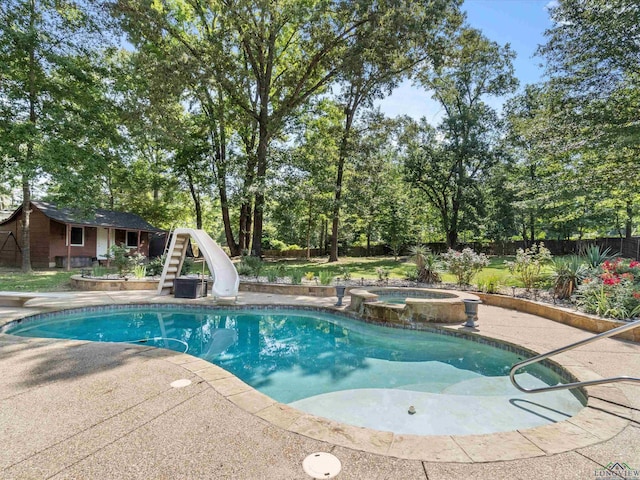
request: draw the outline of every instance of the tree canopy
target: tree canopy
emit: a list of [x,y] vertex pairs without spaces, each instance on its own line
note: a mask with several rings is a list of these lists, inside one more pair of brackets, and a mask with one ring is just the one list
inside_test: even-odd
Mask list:
[[[232,0],[130,0],[55,2],[48,0],[8,0],[0,5],[0,192],[17,188],[26,207],[35,186],[53,201],[86,209],[98,207],[135,211],[162,228],[187,224],[208,230],[235,255],[291,245],[319,249],[336,261],[340,247],[362,246],[369,253],[377,243],[397,252],[414,243],[441,241],[452,247],[467,239],[505,241],[520,238],[529,243],[545,238],[583,238],[602,234],[633,235],[640,187],[635,173],[640,139],[640,81],[640,7],[631,0],[559,0],[549,9],[553,24],[537,54],[546,62],[545,81],[518,89],[511,46],[499,44],[465,22],[460,0],[323,2],[294,0],[287,2]],[[407,78],[429,93],[443,110],[438,123],[402,117],[386,118],[375,105]],[[22,244],[29,245],[29,210],[25,209]],[[30,269],[28,248],[23,257],[23,269]],[[496,98],[505,103],[502,112],[493,107]]]

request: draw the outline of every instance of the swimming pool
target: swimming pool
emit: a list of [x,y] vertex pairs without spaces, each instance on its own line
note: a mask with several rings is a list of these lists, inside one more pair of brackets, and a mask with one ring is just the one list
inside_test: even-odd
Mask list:
[[[508,369],[521,358],[518,354],[480,343],[431,332],[386,328],[319,311],[284,309],[253,309],[189,307],[163,305],[97,309],[44,315],[6,326],[3,333],[34,337],[66,338],[108,342],[129,342],[166,348],[191,354],[221,366],[254,388],[277,400],[313,414],[355,425],[400,433],[419,434],[456,434],[487,433],[531,427],[566,419],[583,408],[584,400],[565,391],[531,396],[515,390],[508,381]],[[536,365],[519,375],[521,383],[530,386],[558,383],[560,377],[551,370]],[[416,414],[408,415],[408,406],[415,406]]]

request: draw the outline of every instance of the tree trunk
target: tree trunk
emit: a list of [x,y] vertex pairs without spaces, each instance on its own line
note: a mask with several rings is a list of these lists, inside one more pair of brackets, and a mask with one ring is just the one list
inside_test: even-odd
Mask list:
[[23,174],[22,181],[23,198],[22,207],[22,262],[21,266],[23,274],[32,272],[30,252],[30,216],[31,212],[30,207],[30,187],[28,178]]
[[523,221],[521,227],[522,225],[522,236],[525,249],[526,248],[528,247],[528,243],[527,228],[526,222]]
[[219,192],[221,204],[222,217],[227,245],[229,247],[231,256],[238,256],[241,254],[241,250],[238,244],[235,240],[233,234],[230,217],[229,211],[228,200],[226,190],[226,184],[224,188],[219,186]]
[[529,218],[530,224],[529,223],[530,232],[529,237],[531,241],[532,246],[535,242],[535,221],[534,212],[530,213],[530,220]]
[[329,223],[328,219],[325,219],[324,224],[324,254],[327,254],[329,249]]
[[241,206],[239,222],[239,247],[241,252],[250,250],[251,238],[251,228],[252,224],[251,221],[252,207],[251,203],[248,201],[242,204]]
[[226,167],[227,163],[226,150],[226,142],[225,105],[222,90],[218,88],[218,102],[217,106],[218,114],[218,134],[219,142],[217,154],[219,165],[223,166],[218,177],[218,184],[223,222],[225,233],[225,237],[231,256],[236,256],[240,255],[240,249],[237,242],[235,241],[231,225],[226,184]]
[[247,243],[246,234],[247,228],[246,226],[248,217],[247,210],[247,204],[243,203],[240,209],[239,220],[239,224],[238,245],[240,250],[241,256],[245,250],[248,250]]
[[312,223],[312,200],[309,200],[308,211],[308,217],[306,233],[306,258],[309,259],[311,258],[310,251],[310,244]]
[[254,181],[256,173],[255,171],[257,162],[255,155],[249,152],[247,160],[243,190],[243,196],[244,200],[241,206],[239,222],[239,246],[241,251],[246,250],[250,250],[251,246],[252,222],[252,202],[250,194]]
[[339,218],[344,168],[347,154],[349,138],[351,129],[355,114],[355,108],[349,109],[348,107],[345,111],[346,115],[345,126],[340,146],[334,201],[332,225],[331,244],[329,262],[334,262],[338,261],[338,238]]
[[[26,156],[26,164],[22,173],[22,188],[23,194],[22,209],[22,221],[23,225],[22,238],[23,243],[22,250],[22,261],[21,268],[23,273],[28,273],[32,272],[30,250],[30,216],[31,212],[30,207],[31,198],[30,185],[30,177],[24,172],[32,170],[34,162],[34,137],[32,136],[28,141]],[[31,134],[35,136],[37,118],[36,113],[37,94],[36,81],[36,65],[35,46],[32,42],[29,46],[29,92],[28,96],[29,110],[29,122],[33,130]],[[30,29],[29,34],[35,34],[35,26],[36,9],[35,0],[29,1],[30,15]]]
[[192,176],[189,170],[187,168],[187,175],[189,190],[193,201],[196,214],[196,229],[202,229],[202,210],[200,196],[195,187]]
[[447,247],[454,249],[455,249],[456,246],[458,242],[458,235],[457,228],[452,228],[447,231],[446,237],[447,241]]
[[261,257],[262,253],[262,238],[264,211],[264,206],[266,182],[267,160],[268,140],[269,142],[267,127],[267,112],[265,108],[261,113],[261,119],[259,123],[259,141],[257,153],[257,168],[256,181],[257,187],[255,195],[254,211],[253,232],[251,250],[252,256]]
[[632,235],[633,223],[633,205],[631,200],[627,200],[626,205],[626,210],[625,233],[625,238],[630,239]]

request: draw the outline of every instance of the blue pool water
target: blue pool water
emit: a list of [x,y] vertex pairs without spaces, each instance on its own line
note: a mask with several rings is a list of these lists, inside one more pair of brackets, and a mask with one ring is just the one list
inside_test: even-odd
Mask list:
[[[69,313],[10,325],[5,333],[23,336],[75,339],[108,342],[129,342],[166,348],[197,356],[220,366],[255,388],[276,400],[316,414],[348,423],[404,433],[481,433],[522,428],[522,421],[504,423],[504,404],[509,404],[520,413],[530,411],[532,405],[512,405],[523,395],[508,383],[508,368],[521,359],[517,354],[483,344],[430,332],[384,328],[321,312],[289,310],[186,309],[172,306],[146,308],[106,309],[89,313]],[[563,419],[576,413],[582,406],[581,400],[567,392],[525,397],[530,401],[535,398],[533,426]],[[434,415],[437,409],[469,411],[471,401],[481,417],[493,408],[501,421],[486,419],[469,429],[469,420],[456,427],[437,425],[445,417]],[[536,364],[520,375],[522,383],[528,386],[559,383],[559,375]],[[429,410],[430,416],[407,416],[406,407],[414,403],[419,412]],[[460,424],[460,412],[452,413]]]
[[406,302],[406,296],[393,296],[379,295],[378,297],[378,301],[391,304],[405,304]]

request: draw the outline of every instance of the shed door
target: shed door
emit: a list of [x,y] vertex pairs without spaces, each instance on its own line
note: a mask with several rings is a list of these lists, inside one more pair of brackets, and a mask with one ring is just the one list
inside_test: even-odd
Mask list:
[[97,232],[96,257],[101,260],[106,259],[106,255],[108,250],[108,246],[111,245],[111,246],[115,244],[115,232],[112,228],[111,233],[111,241],[109,242],[107,241],[108,235],[108,229],[104,228],[98,227]]

